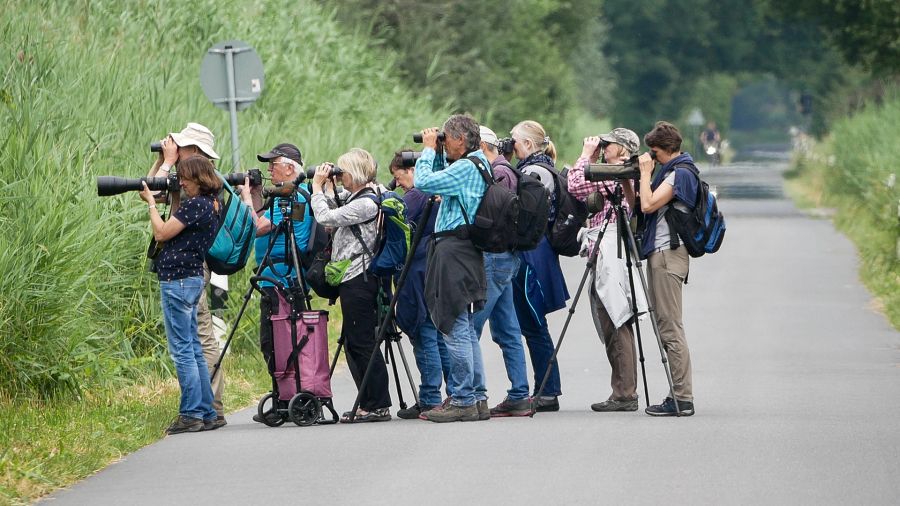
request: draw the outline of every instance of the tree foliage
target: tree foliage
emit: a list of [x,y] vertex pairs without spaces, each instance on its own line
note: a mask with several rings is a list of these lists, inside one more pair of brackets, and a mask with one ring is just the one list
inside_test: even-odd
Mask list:
[[575,2],[548,0],[518,0],[514,2],[473,2],[461,0],[422,2],[415,0],[347,0],[336,7],[339,17],[368,31],[375,40],[398,54],[398,69],[404,81],[421,94],[429,96],[436,106],[448,105],[455,111],[470,111],[501,134],[520,120],[531,118],[549,125],[560,123],[575,108],[584,108],[601,115],[612,87],[597,40],[605,35],[599,15],[600,0]]

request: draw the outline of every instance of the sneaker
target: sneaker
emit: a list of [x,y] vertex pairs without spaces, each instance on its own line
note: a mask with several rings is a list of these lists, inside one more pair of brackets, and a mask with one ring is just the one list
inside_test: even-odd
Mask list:
[[462,421],[475,421],[479,420],[479,415],[477,405],[463,406],[458,406],[450,404],[445,407],[435,408],[420,415],[425,419],[433,422],[440,423]]
[[421,406],[417,403],[412,406],[407,408],[401,409],[397,412],[397,416],[402,419],[415,419],[419,418],[421,414],[435,408],[440,405],[425,405]]
[[203,431],[215,430],[224,426],[227,425],[227,421],[225,420],[224,416],[219,416],[215,418],[207,420],[203,420]]
[[533,398],[533,403],[535,407],[535,411],[540,412],[554,412],[559,411],[559,404],[557,396],[542,396],[538,398]]
[[478,420],[481,421],[489,420],[491,417],[491,411],[489,407],[486,399],[482,400],[476,402],[476,407],[478,412],[478,416],[479,416]]
[[602,402],[592,404],[591,409],[596,412],[632,411],[636,411],[638,408],[638,399],[628,400],[621,400],[609,399]]
[[202,419],[183,416],[179,415],[171,425],[166,429],[166,433],[170,435],[187,432],[197,432],[203,430],[204,426],[204,423]]
[[499,404],[493,408],[490,409],[490,417],[509,417],[530,416],[532,413],[531,402],[529,399],[513,400],[507,398]]
[[[675,403],[671,397],[667,397],[661,404],[649,406],[645,411],[648,415],[655,416],[677,416]],[[678,402],[678,406],[681,416],[690,416],[694,414],[694,406],[692,401],[686,401],[680,400]]]
[[[451,397],[446,397],[440,405],[432,407],[431,410],[436,409],[444,409],[450,405]],[[425,415],[426,411],[421,411],[418,418],[422,420],[428,420]]]

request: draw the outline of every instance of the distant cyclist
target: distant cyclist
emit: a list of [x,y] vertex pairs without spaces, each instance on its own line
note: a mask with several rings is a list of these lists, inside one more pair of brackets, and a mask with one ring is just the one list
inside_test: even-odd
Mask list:
[[720,160],[720,143],[721,139],[719,131],[715,122],[714,121],[710,121],[700,135],[700,141],[704,152],[709,158],[713,165],[717,165]]

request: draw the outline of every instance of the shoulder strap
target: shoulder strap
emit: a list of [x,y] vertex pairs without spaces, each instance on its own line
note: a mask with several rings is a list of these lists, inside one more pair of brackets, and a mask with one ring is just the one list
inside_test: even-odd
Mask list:
[[489,186],[495,183],[493,177],[484,165],[484,162],[479,158],[475,156],[469,156],[465,158],[474,164],[487,185]]

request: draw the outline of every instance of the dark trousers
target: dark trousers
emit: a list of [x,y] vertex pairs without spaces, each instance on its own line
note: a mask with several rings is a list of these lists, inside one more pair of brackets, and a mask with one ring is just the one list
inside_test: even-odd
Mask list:
[[361,394],[360,407],[366,411],[370,411],[391,406],[391,402],[388,386],[388,375],[383,357],[375,345],[377,318],[376,306],[378,291],[378,279],[371,275],[361,275],[339,285],[339,297],[343,318],[341,336],[349,369],[358,389],[361,384],[373,353],[377,355],[372,362],[372,370],[365,389]]

